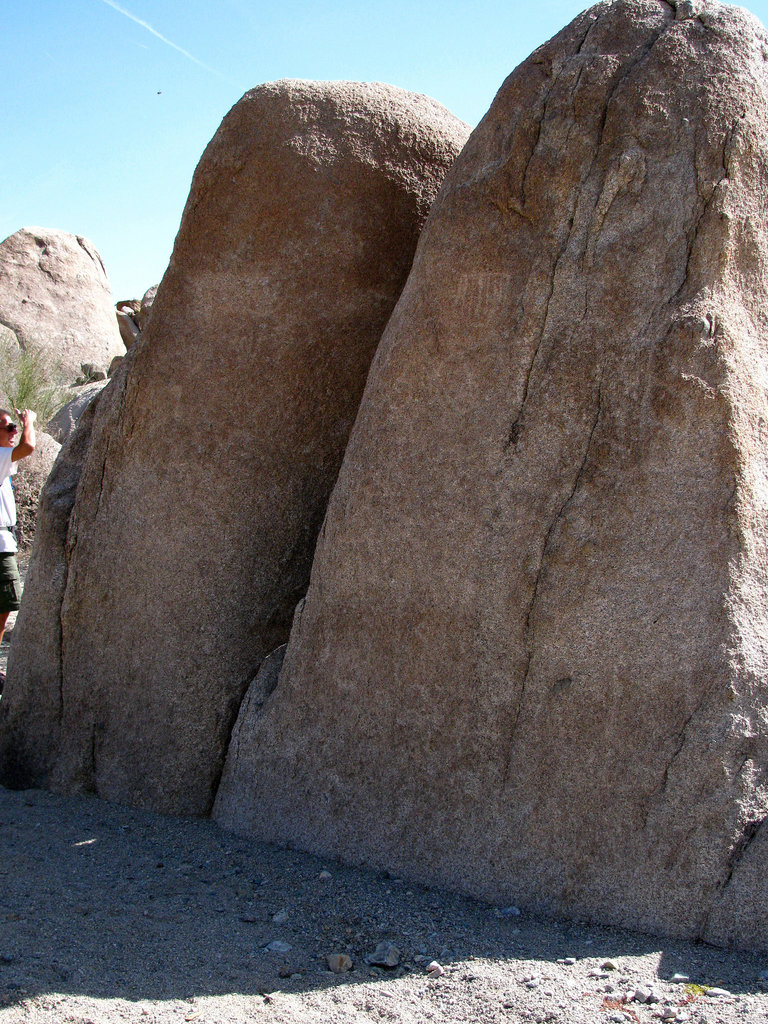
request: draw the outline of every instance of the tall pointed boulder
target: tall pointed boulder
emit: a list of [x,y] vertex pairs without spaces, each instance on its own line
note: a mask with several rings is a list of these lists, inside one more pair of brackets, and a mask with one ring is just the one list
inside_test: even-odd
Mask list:
[[265,655],[287,637],[294,607],[306,590],[313,549],[377,344],[409,271],[419,232],[445,173],[462,146],[469,130],[436,102],[389,86],[346,83],[279,82],[249,92],[226,117],[197,168],[168,271],[159,288],[148,327],[99,399],[95,413],[74,436],[87,451],[78,477],[75,466],[60,473],[63,500],[47,503],[52,521],[41,533],[61,548],[37,552],[39,562],[58,567],[55,588],[31,570],[0,714],[0,755],[5,751],[11,785],[41,784],[64,790],[85,789],[109,798],[181,814],[210,811],[239,701]]
[[422,235],[412,273],[378,351],[317,550],[307,600],[296,617],[281,673],[268,692],[242,706],[215,811],[219,822],[249,834],[380,866],[489,898],[638,927],[768,948],[768,397],[768,36],[746,11],[702,0],[614,0],[586,12],[511,74],[448,176]]

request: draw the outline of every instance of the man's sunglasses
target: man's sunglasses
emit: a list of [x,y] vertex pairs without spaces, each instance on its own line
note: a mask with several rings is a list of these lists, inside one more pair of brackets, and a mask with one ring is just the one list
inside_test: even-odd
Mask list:
[[17,425],[14,423],[7,424],[3,424],[0,428],[10,433],[14,432],[17,428]]

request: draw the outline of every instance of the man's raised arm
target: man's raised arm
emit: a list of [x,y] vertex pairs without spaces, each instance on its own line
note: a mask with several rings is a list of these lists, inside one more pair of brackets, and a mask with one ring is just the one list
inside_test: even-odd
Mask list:
[[16,409],[16,413],[22,425],[22,431],[20,441],[13,450],[12,455],[12,461],[16,462],[21,459],[32,454],[35,450],[36,438],[36,434],[34,425],[36,418],[36,413],[30,409],[20,410]]

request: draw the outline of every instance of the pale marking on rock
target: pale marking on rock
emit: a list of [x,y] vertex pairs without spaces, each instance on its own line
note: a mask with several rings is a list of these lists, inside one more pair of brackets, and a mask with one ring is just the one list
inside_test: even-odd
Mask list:
[[639,189],[643,184],[646,173],[645,157],[640,147],[632,146],[625,150],[609,168],[602,190],[594,211],[587,238],[584,261],[586,268],[592,268],[594,261],[594,251],[597,240],[602,230],[605,219],[618,194]]

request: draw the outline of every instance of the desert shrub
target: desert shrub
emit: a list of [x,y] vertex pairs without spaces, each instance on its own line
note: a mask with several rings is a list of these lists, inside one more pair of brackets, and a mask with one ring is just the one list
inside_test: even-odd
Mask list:
[[38,422],[41,429],[71,396],[67,391],[64,371],[47,350],[31,344],[22,349],[7,337],[0,337],[0,404],[11,410],[28,408],[37,412]]

